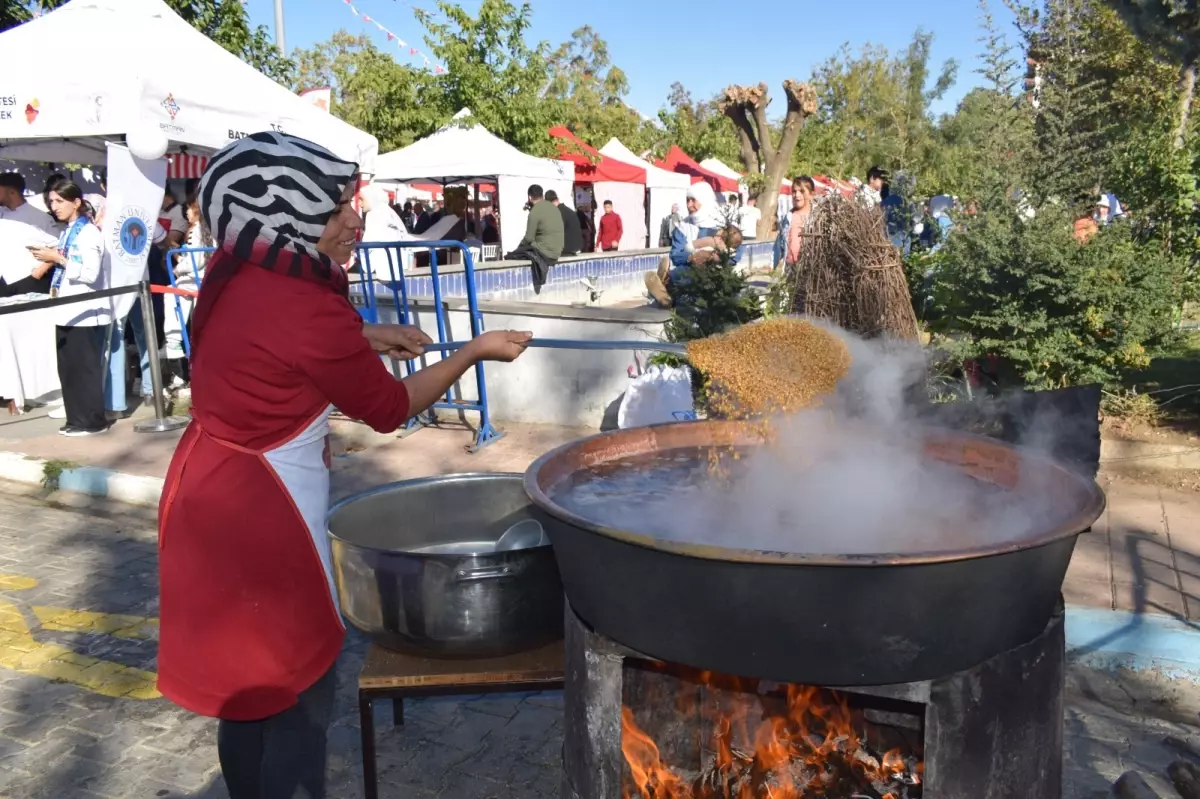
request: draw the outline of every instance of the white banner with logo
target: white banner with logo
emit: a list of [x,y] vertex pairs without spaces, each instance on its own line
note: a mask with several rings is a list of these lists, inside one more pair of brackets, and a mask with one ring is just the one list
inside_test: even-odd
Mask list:
[[[102,228],[105,244],[106,269],[111,288],[131,285],[148,278],[148,259],[154,226],[163,201],[168,162],[164,159],[149,161],[135,158],[125,146],[109,143],[107,147],[108,189]],[[135,293],[113,297],[116,318],[123,318],[128,314],[135,299]]]

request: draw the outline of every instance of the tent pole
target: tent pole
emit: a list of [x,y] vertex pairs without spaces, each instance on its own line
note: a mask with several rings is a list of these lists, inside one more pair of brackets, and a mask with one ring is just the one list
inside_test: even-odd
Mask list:
[[284,21],[283,0],[274,0],[275,38],[277,48],[282,56],[286,57],[286,48],[284,30]]

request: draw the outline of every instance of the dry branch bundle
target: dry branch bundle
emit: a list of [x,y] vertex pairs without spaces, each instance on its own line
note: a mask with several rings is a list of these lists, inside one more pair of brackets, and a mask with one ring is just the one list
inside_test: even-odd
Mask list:
[[883,216],[879,209],[866,207],[855,199],[834,195],[815,202],[802,239],[799,262],[789,267],[785,278],[793,292],[792,311],[825,320],[868,338],[916,339],[920,335],[900,254],[887,238]]

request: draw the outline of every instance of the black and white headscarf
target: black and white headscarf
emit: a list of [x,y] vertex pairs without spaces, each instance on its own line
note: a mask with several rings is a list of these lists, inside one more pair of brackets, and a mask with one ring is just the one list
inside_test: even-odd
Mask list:
[[331,289],[345,296],[348,284],[344,270],[315,248],[325,227],[338,207],[345,189],[358,172],[358,164],[340,159],[318,144],[284,133],[263,131],[241,139],[223,148],[210,159],[199,187],[199,207],[218,248],[208,266],[194,316],[192,337],[196,341],[213,305],[226,284],[244,263],[286,275],[328,284]]

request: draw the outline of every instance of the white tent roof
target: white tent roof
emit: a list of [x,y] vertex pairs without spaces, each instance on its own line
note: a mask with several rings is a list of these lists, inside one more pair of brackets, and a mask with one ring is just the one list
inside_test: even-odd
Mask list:
[[719,175],[740,181],[745,177],[724,163],[716,158],[708,158],[699,162],[701,167]]
[[600,153],[626,163],[642,167],[647,171],[647,188],[680,188],[686,190],[691,184],[690,176],[660,168],[639,157],[618,139],[613,137],[602,147],[598,149]]
[[480,124],[470,126],[462,120],[471,114],[466,108],[455,116],[455,121],[429,136],[401,149],[380,155],[376,163],[375,180],[424,181],[445,184],[496,180],[501,175],[538,180],[573,180],[574,166],[571,162],[539,158],[522,152],[494,135]]
[[[378,151],[378,140],[313,105],[254,69],[183,21],[161,0],[73,0],[59,9],[0,34],[0,49],[8,65],[24,64],[22,69],[7,68],[0,84],[0,157],[55,162],[103,163],[106,140],[157,126],[171,142],[205,152],[218,149],[234,139],[272,128],[310,139],[370,171]],[[44,70],[48,47],[59,53],[73,53],[84,59],[76,69]]]

